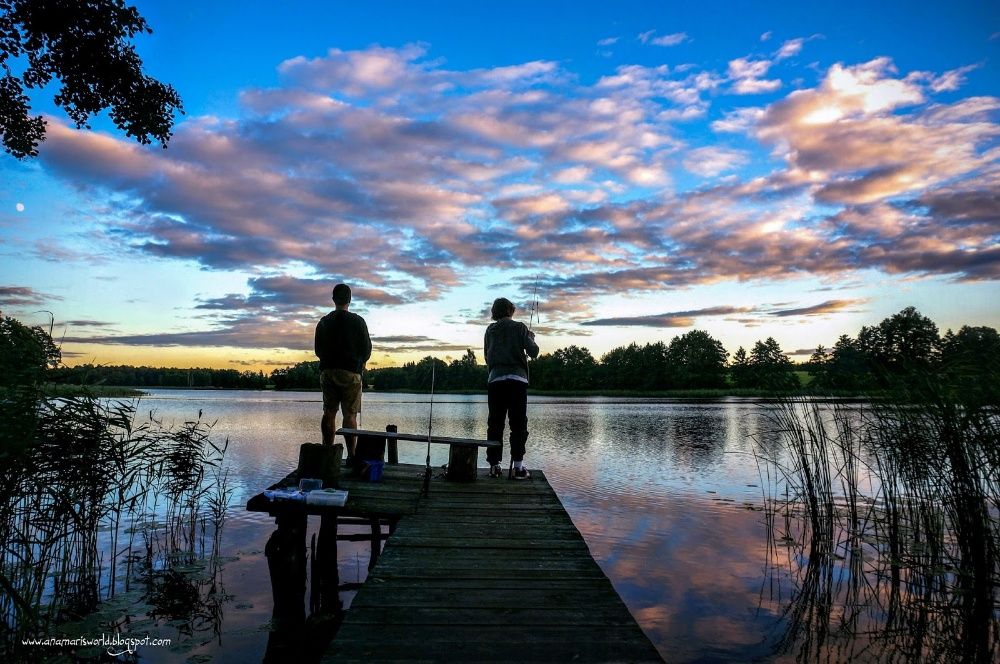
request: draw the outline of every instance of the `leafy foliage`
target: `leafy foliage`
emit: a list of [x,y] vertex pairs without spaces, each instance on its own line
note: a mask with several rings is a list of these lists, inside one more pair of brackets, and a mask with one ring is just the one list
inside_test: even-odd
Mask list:
[[[109,108],[112,121],[129,136],[144,144],[156,140],[165,146],[171,135],[174,111],[183,112],[180,98],[174,88],[143,74],[141,60],[129,40],[139,33],[152,31],[135,7],[127,6],[123,0],[0,0],[0,66],[5,71],[0,80],[0,133],[5,151],[17,157],[36,156],[46,130],[43,117],[31,115],[30,99],[24,90],[42,88],[57,78],[61,84],[54,100],[78,127],[85,127],[91,117]],[[13,73],[12,65],[27,63],[19,77]]]
[[46,332],[39,327],[29,327],[10,317],[1,317],[0,322],[0,420],[3,424],[0,428],[0,458],[8,454],[19,454],[32,436],[37,422],[35,405],[47,370],[57,365],[60,359],[60,352]]

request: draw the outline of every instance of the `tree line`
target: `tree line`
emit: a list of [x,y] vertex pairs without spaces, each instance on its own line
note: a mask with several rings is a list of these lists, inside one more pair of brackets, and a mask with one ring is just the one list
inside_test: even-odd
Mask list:
[[[820,345],[806,363],[794,364],[774,338],[759,340],[748,350],[741,347],[730,357],[721,342],[703,330],[693,330],[669,340],[617,347],[596,359],[587,348],[572,345],[541,355],[529,364],[532,389],[551,391],[592,391],[741,390],[791,393],[800,390],[807,381],[809,392],[837,394],[863,394],[887,390],[902,379],[936,377],[973,389],[994,393],[1000,390],[990,378],[1000,374],[1000,336],[994,328],[965,326],[941,335],[935,323],[910,306],[874,325],[862,327],[856,336],[842,335],[830,349]],[[56,384],[249,389],[316,389],[319,385],[319,362],[303,362],[270,372],[201,368],[189,369],[173,368],[85,365],[66,367],[50,359],[44,380]],[[378,391],[410,390],[428,391],[433,377],[436,390],[482,391],[487,381],[486,367],[478,363],[471,348],[461,357],[448,362],[430,356],[401,366],[372,368],[365,375],[365,384]],[[27,328],[6,323],[5,334],[28,334]],[[30,332],[44,341],[45,333]],[[55,353],[54,347],[38,352]]]
[[234,369],[190,368],[178,368],[117,365],[111,366],[84,364],[71,367],[59,366],[48,371],[46,377],[47,382],[55,384],[80,385],[100,385],[138,387],[205,388],[246,389],[265,389],[270,383],[270,377],[261,371],[241,371]]
[[[759,340],[748,350],[740,346],[731,356],[719,341],[703,330],[694,330],[669,340],[620,346],[595,359],[588,349],[573,345],[541,355],[529,364],[532,389],[556,391],[623,390],[630,391],[705,390],[740,390],[786,393],[799,392],[807,381],[809,392],[835,394],[865,394],[888,390],[907,381],[936,379],[965,390],[979,391],[991,399],[1000,394],[996,379],[1000,372],[1000,335],[994,328],[965,326],[941,335],[935,323],[910,306],[874,325],[862,327],[856,337],[842,335],[831,349],[820,345],[807,362],[795,365],[773,337]],[[406,390],[427,391],[431,386],[432,366],[436,390],[482,390],[488,378],[485,366],[478,364],[471,348],[464,356],[449,363],[429,356],[399,367],[374,368],[366,373],[365,383],[380,391]],[[312,388],[319,384],[319,362],[307,362],[271,373],[273,382],[278,389]]]

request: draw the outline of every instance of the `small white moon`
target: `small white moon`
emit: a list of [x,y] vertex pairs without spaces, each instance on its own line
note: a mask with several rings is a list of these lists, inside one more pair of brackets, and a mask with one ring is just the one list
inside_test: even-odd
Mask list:
[[24,204],[19,202],[15,206],[17,212],[22,212],[26,209],[25,208]]

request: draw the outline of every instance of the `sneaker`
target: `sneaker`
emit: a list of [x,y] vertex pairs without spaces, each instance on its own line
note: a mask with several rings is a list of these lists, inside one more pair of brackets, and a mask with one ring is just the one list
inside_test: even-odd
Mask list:
[[530,479],[530,473],[527,468],[522,466],[522,467],[513,469],[513,479],[518,480],[523,480]]
[[497,478],[502,477],[503,472],[500,464],[493,464],[490,466],[489,477],[493,478]]

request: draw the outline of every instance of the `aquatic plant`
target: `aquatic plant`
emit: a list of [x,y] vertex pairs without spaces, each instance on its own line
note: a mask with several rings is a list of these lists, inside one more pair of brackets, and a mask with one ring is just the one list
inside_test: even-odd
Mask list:
[[779,652],[794,652],[801,661],[863,657],[867,661],[951,661],[990,662],[1000,660],[1000,625],[995,613],[1000,585],[1000,410],[990,402],[927,378],[897,388],[894,398],[864,406],[807,404],[790,400],[777,409],[774,420],[785,449],[780,453],[757,448],[765,495],[770,571],[793,580],[795,589],[781,622],[784,630],[774,644]]
[[[0,578],[5,592],[0,597],[0,657],[7,661],[20,655],[21,638],[50,633],[55,625],[84,617],[118,593],[129,590],[133,577],[168,579],[178,551],[188,554],[182,564],[207,555],[218,556],[218,536],[231,492],[226,472],[222,466],[227,444],[217,445],[209,437],[211,426],[199,419],[168,427],[151,413],[145,420],[136,416],[137,402],[110,402],[86,395],[69,398],[38,400],[33,411],[34,434],[22,454],[10,457],[0,470]],[[212,528],[212,543],[209,547],[204,534]]]

